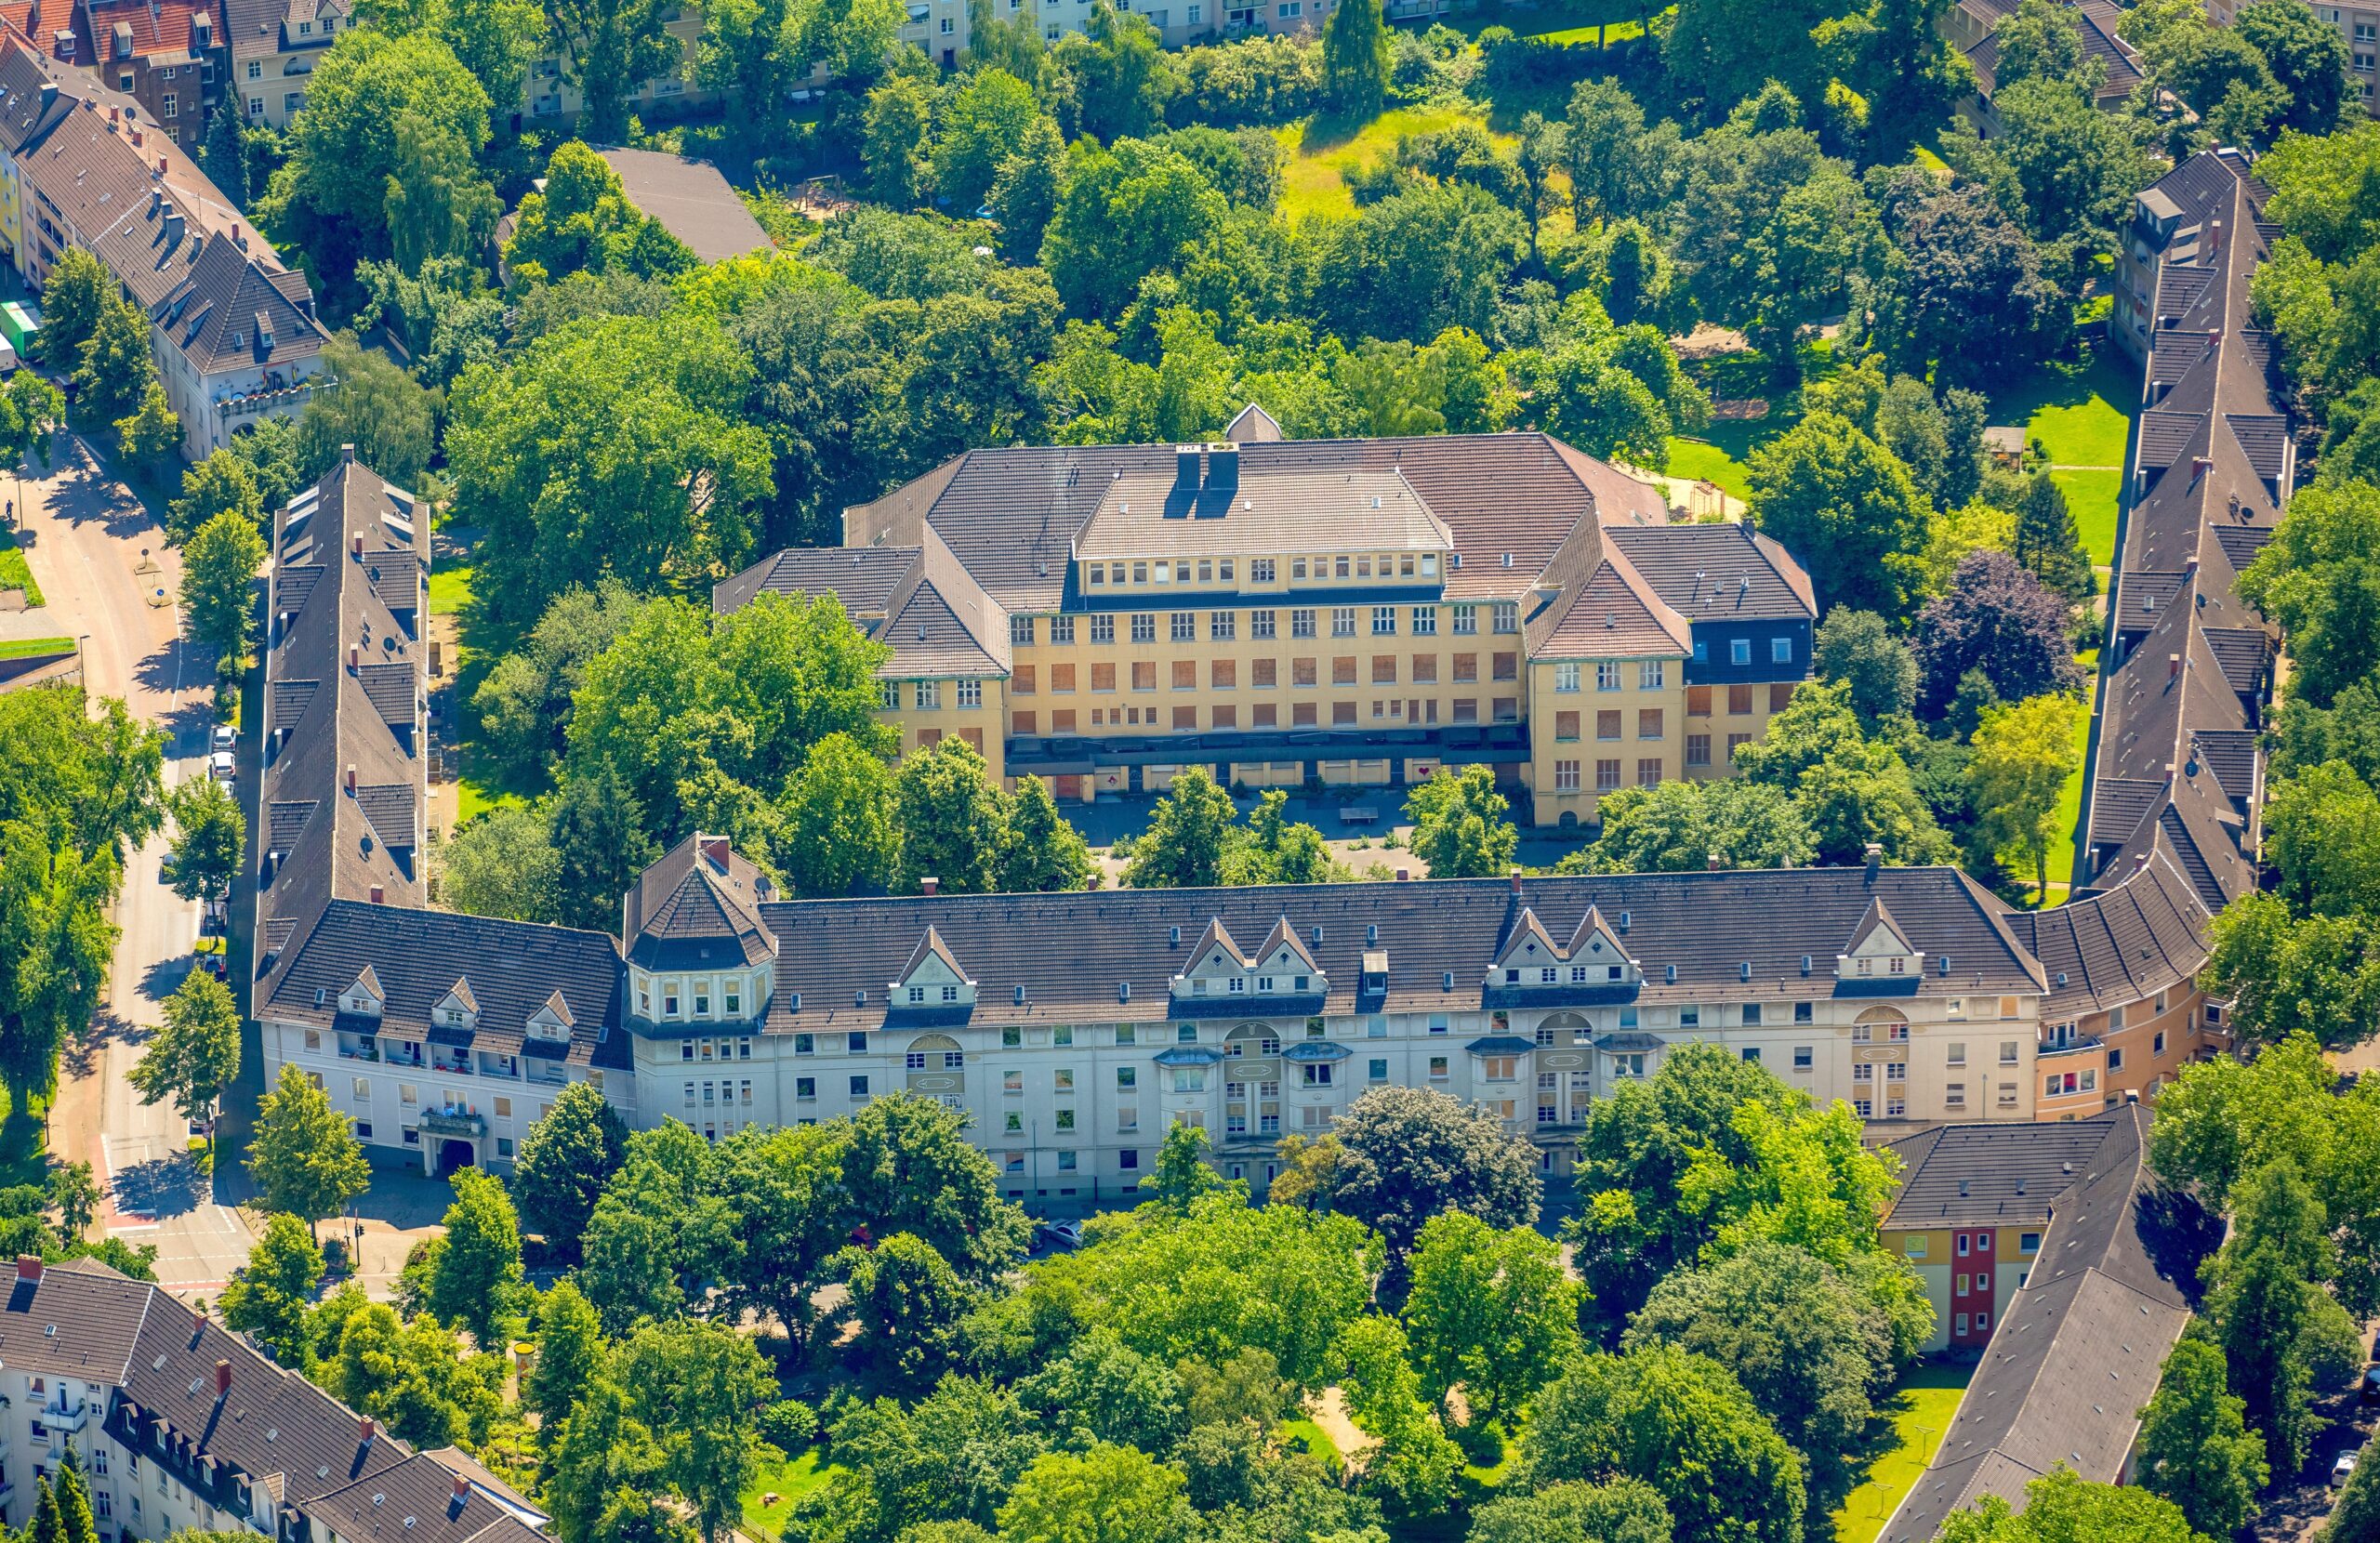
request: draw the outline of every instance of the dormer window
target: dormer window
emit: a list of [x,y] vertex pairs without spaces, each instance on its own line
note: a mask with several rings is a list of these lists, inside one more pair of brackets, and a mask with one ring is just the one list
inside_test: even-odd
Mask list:
[[921,1004],[925,999],[925,988],[921,986],[910,986],[907,991],[907,1000],[913,1004]]
[[740,991],[734,987],[728,987],[724,994],[724,1011],[731,1016],[739,1015],[741,1010],[740,1002]]
[[679,1014],[679,996],[673,992],[667,992],[664,996],[664,1016],[676,1018]]

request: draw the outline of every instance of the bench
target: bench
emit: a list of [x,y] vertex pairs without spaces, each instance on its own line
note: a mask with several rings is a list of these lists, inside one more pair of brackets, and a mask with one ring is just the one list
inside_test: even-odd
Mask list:
[[1380,816],[1378,809],[1370,806],[1352,806],[1342,811],[1340,816],[1342,823],[1348,824],[1373,824],[1378,823]]

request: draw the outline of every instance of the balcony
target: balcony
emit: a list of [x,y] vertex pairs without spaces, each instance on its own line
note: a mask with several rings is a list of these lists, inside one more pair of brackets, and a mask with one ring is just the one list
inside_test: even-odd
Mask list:
[[417,1128],[423,1134],[474,1139],[483,1139],[487,1132],[486,1120],[475,1112],[457,1110],[431,1110],[424,1113],[417,1121]]
[[87,1399],[78,1399],[70,1404],[53,1402],[44,1405],[37,1417],[41,1423],[52,1431],[72,1433],[81,1431],[87,1422],[89,1405]]
[[326,375],[308,377],[291,385],[230,392],[212,404],[219,423],[228,428],[236,421],[266,415],[300,414],[317,393],[334,389],[339,382]]

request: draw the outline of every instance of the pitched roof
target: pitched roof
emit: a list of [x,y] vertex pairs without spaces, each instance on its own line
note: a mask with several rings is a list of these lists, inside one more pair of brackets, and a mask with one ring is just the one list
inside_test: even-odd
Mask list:
[[1741,523],[1699,522],[1652,527],[1606,526],[1606,540],[1635,568],[1663,602],[1692,622],[1816,617],[1817,610],[1808,574],[1779,544]]
[[753,964],[771,956],[776,949],[758,906],[774,896],[774,885],[755,866],[731,851],[725,837],[692,834],[648,867],[626,897],[624,920],[628,961],[647,969],[688,968],[699,962]]
[[1012,662],[1008,613],[959,562],[932,527],[926,527],[917,547],[787,548],[761,560],[713,587],[714,611],[722,615],[741,609],[764,592],[789,596],[835,594],[856,626],[892,650],[892,659],[878,673],[892,679],[959,676],[1005,677]]
[[619,176],[628,201],[641,213],[654,220],[707,264],[773,248],[768,236],[721,172],[711,163],[665,152],[628,149],[606,149],[597,152]]
[[2081,895],[2063,905],[2031,912],[2012,911],[2007,917],[2011,929],[2045,970],[2052,989],[2043,1001],[2043,1020],[2051,1022],[2150,998],[2162,991],[2188,989],[2208,953],[2203,931],[2213,911],[2169,849],[2144,851],[2139,862],[2111,887]]
[[1890,1145],[1905,1163],[1901,1183],[1883,1225],[1888,1230],[1903,1231],[1964,1226],[2045,1225],[2056,1202],[2108,1139],[2114,1121],[2103,1114],[2085,1120],[2040,1123],[2000,1122],[1937,1126]]
[[2118,1480],[2132,1448],[2139,1411],[2154,1391],[2162,1361],[2190,1316],[2184,1281],[2197,1260],[2172,1259],[2164,1213],[2192,1203],[2153,1191],[2145,1165],[2146,1109],[2130,1103],[2082,1124],[2106,1126],[2104,1139],[2057,1201],[2029,1276],[2005,1309],[1934,1459],[1880,1534],[1883,1543],[1925,1543],[1951,1513],[1995,1494],[2021,1511],[2026,1484],[2063,1464],[2089,1482]]

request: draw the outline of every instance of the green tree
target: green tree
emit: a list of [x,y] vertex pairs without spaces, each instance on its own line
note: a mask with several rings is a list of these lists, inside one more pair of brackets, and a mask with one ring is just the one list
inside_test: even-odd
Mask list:
[[1049,224],[1055,213],[1064,178],[1064,142],[1055,122],[1043,115],[1028,125],[1015,151],[998,164],[986,199],[998,228],[998,247],[1003,257],[1013,263],[1038,262]]
[[2241,595],[2282,628],[2289,639],[2295,692],[2316,706],[2327,706],[2342,689],[2380,670],[2380,609],[2370,598],[2380,591],[2380,488],[2360,483],[2309,488],[2292,499],[2273,539],[2240,576]]
[[489,1425],[501,1411],[504,1362],[497,1354],[466,1352],[454,1333],[426,1316],[403,1323],[387,1304],[364,1301],[350,1312],[338,1335],[335,1359],[325,1369],[329,1388],[352,1409],[376,1417],[396,1438],[424,1447],[485,1440]]
[[694,267],[691,253],[630,202],[618,173],[589,146],[575,139],[559,145],[549,161],[544,187],[524,198],[503,254],[517,286],[558,282],[577,272],[661,278]]
[[603,1095],[590,1084],[574,1081],[564,1088],[522,1140],[511,1187],[522,1223],[566,1254],[575,1253],[602,1192],[624,1161],[628,1134],[625,1121]]
[[1922,581],[1922,559],[1934,514],[1895,457],[1847,420],[1821,412],[1756,451],[1749,471],[1753,516],[1761,531],[1784,544],[1811,573],[1823,609],[1844,604],[1876,612],[1889,619],[1911,616]]
[[1005,797],[989,780],[984,758],[970,743],[956,735],[946,735],[931,746],[913,752],[904,759],[893,780],[901,845],[899,888],[913,892],[930,876],[950,893],[985,893],[998,889],[1001,859],[1009,839]]
[[564,750],[574,695],[583,680],[587,665],[611,643],[637,612],[641,600],[625,585],[612,579],[590,588],[574,588],[555,597],[519,645],[497,660],[469,700],[479,720],[479,743],[510,785],[522,787],[542,783]]
[[464,914],[504,917],[519,921],[550,924],[560,919],[560,860],[552,840],[549,815],[538,808],[511,802],[487,809],[459,827],[436,851],[437,901],[445,908]]
[[2238,36],[2261,57],[2287,100],[2279,121],[2280,128],[2312,135],[2326,134],[2353,119],[2344,111],[2360,97],[2349,73],[2351,59],[2345,33],[2320,19],[2305,0],[2257,0],[2239,11],[2233,24]]
[[245,209],[254,191],[249,181],[244,136],[245,116],[240,91],[222,91],[216,112],[209,116],[199,159],[210,181],[224,191],[236,208]]
[[72,373],[80,365],[85,345],[93,336],[116,290],[112,280],[95,255],[81,246],[68,246],[44,282],[41,307],[43,323],[37,343],[42,361],[54,370]]
[[641,807],[615,768],[607,762],[593,773],[567,779],[551,811],[551,839],[559,865],[561,919],[567,925],[615,933],[620,924],[621,900],[642,869],[660,854],[645,829]]
[[493,186],[478,173],[471,147],[461,133],[416,111],[403,112],[395,122],[395,165],[387,186],[384,206],[395,260],[405,274],[417,275],[431,258],[470,253],[490,235],[503,206]]
[[931,194],[933,171],[932,150],[934,95],[929,86],[913,75],[898,73],[867,91],[863,119],[862,159],[870,190],[878,199],[896,208],[912,208],[924,203]]
[[185,629],[193,641],[214,648],[220,661],[236,671],[245,669],[256,609],[255,583],[268,553],[256,523],[241,512],[228,510],[214,517],[192,535],[185,550],[179,597]]
[[293,1064],[284,1064],[275,1088],[261,1099],[247,1164],[269,1208],[294,1214],[312,1226],[369,1188],[370,1168],[353,1134],[349,1118],[332,1107],[325,1093]]
[[933,147],[933,186],[961,216],[972,213],[990,193],[1003,164],[1025,150],[1029,131],[1042,115],[1028,85],[1005,70],[992,69],[979,73],[952,99]]
[[2294,1471],[2303,1465],[2313,1435],[2325,1422],[2308,1405],[2314,1389],[2343,1378],[2360,1358],[2358,1325],[2322,1286],[2336,1260],[2324,1207],[2294,1165],[2281,1158],[2243,1175],[2231,1190],[2232,1233],[2206,1273],[2213,1286],[2204,1312],[2210,1335],[2229,1372],[2230,1391],[2242,1401],[2245,1424],[2262,1434],[2268,1461],[2276,1471]]
[[55,1487],[63,1543],[100,1543],[84,1475],[82,1459],[70,1444],[60,1466]]
[[1844,684],[1850,689],[1849,702],[1863,729],[1872,732],[1883,719],[1912,710],[1917,701],[1918,669],[1908,644],[1892,636],[1883,618],[1873,613],[1839,605],[1829,612],[1817,631],[1812,659],[1813,673],[1821,680]]
[[35,458],[46,470],[52,463],[52,438],[65,420],[65,403],[62,392],[36,371],[21,370],[9,377],[4,389],[0,389],[0,448],[4,446],[13,464],[23,465]]
[[182,497],[171,501],[166,523],[168,539],[183,545],[218,513],[234,512],[260,528],[266,515],[258,487],[245,464],[226,450],[217,450],[184,473]]
[[2076,603],[2089,599],[2096,586],[2090,557],[2082,545],[2063,491],[2048,472],[2040,470],[2028,479],[2018,509],[2014,556],[2039,578],[2044,587]]
[[1100,1443],[1080,1455],[1054,1452],[1038,1457],[1019,1477],[998,1514],[999,1536],[1025,1543],[1182,1543],[1193,1534],[1194,1515],[1184,1495],[1183,1473],[1132,1447]]
[[1222,1186],[1223,1180],[1208,1161],[1209,1139],[1203,1128],[1179,1121],[1169,1128],[1157,1152],[1150,1173],[1143,1178],[1139,1187],[1151,1193],[1158,1206],[1177,1214],[1187,1214],[1195,1199]]
[[2167,1354],[2155,1395],[2141,1413],[2141,1484],[2177,1505],[2193,1528],[2215,1537],[2232,1536],[2247,1523],[2269,1473],[2260,1441],[2245,1430],[2242,1401],[2228,1394],[2227,1368],[2221,1352],[2208,1340],[2186,1336]]
[[311,1365],[313,1349],[308,1307],[326,1271],[324,1257],[305,1224],[286,1212],[271,1214],[246,1262],[224,1286],[218,1303],[227,1327],[252,1334],[269,1349],[281,1365],[302,1370]]
[[991,1158],[967,1139],[965,1118],[932,1098],[898,1093],[874,1100],[852,1116],[840,1173],[853,1212],[880,1236],[906,1231],[923,1240],[969,1279],[987,1283],[1012,1268],[1024,1252],[1030,1228],[1022,1208],[1003,1198],[1001,1178]]
[[536,1357],[521,1380],[521,1400],[523,1407],[538,1414],[541,1431],[552,1442],[587,1391],[609,1373],[611,1351],[596,1310],[574,1282],[564,1278],[541,1296],[536,1312]]
[[358,460],[389,481],[408,489],[416,488],[437,444],[438,394],[422,387],[413,375],[379,350],[362,348],[350,333],[333,334],[323,349],[325,365],[339,380],[339,389],[314,395],[298,425],[295,452],[301,468],[318,477],[337,463],[343,446],[353,444]]
[[50,1207],[59,1213],[59,1233],[71,1245],[81,1240],[95,1219],[102,1197],[88,1161],[64,1162],[52,1159],[46,1185]]
[[1941,1543],[2207,1543],[2174,1504],[2142,1487],[2087,1483],[2061,1463],[2049,1474],[2026,1484],[2027,1510],[2016,1514],[2001,1496],[1987,1497],[1976,1509],[1952,1513],[1940,1533]]
[[2367,1543],[2380,1536],[2380,1464],[2360,1463],[2341,1490],[2330,1516],[2317,1536],[2320,1543]]
[[155,366],[149,349],[148,320],[139,308],[110,292],[101,305],[88,337],[83,344],[73,374],[76,416],[86,426],[120,428],[123,421],[140,413],[149,387],[156,383]]
[[956,1325],[977,1302],[978,1290],[960,1277],[932,1246],[910,1233],[896,1233],[869,1246],[853,1246],[842,1253],[838,1269],[847,1286],[858,1333],[853,1347],[865,1361],[893,1386],[919,1389],[931,1386],[950,1367],[956,1347]]
[[222,901],[228,897],[234,877],[240,870],[245,835],[245,821],[238,801],[220,781],[211,776],[184,780],[170,792],[165,802],[173,821],[171,887],[183,899]]
[[1414,823],[1409,850],[1427,864],[1433,878],[1495,877],[1506,871],[1517,848],[1518,830],[1505,816],[1510,803],[1496,788],[1493,770],[1483,764],[1473,764],[1459,774],[1444,768],[1408,794],[1405,814]]
[[239,1011],[227,987],[207,969],[192,969],[164,1006],[165,1023],[154,1032],[128,1078],[147,1106],[168,1101],[188,1122],[205,1119],[212,1115],[218,1097],[237,1075],[241,1057]]
[[2077,735],[2087,711],[2081,699],[2059,692],[2032,697],[2017,704],[1986,708],[1974,736],[1969,773],[1980,835],[2003,853],[2019,853],[2034,869],[2038,901],[2047,903],[2047,852],[2059,833],[2056,824],[2059,801],[2068,780],[2081,770],[2082,749]]
[[1342,1150],[1330,1203],[1335,1210],[1375,1228],[1386,1242],[1392,1258],[1401,1259],[1414,1244],[1429,1218],[1442,1211],[1465,1211],[1499,1230],[1527,1225],[1536,1220],[1542,1187],[1531,1144],[1483,1106],[1471,1106],[1437,1089],[1382,1087],[1357,1098],[1333,1128]]
[[1555,1243],[1527,1226],[1499,1231],[1468,1212],[1449,1210],[1423,1224],[1409,1263],[1410,1286],[1401,1313],[1410,1333],[1423,1391],[1445,1408],[1450,1390],[1461,1386],[1472,1423],[1514,1421],[1523,1405],[1579,1351],[1577,1287],[1566,1275]]
[[[1224,222],[1226,201],[1197,166],[1176,150],[1128,138],[1104,150],[1078,142],[1070,152],[1064,183],[1039,254],[1070,315],[1090,319],[1116,316],[1133,299],[1144,276],[1177,263],[1183,249],[1201,242]],[[1121,20],[1144,27],[1138,16]]]
[[569,77],[582,90],[586,105],[578,126],[582,136],[594,143],[621,143],[628,138],[630,103],[640,83],[676,73],[681,59],[681,45],[666,29],[675,10],[656,0],[560,0],[549,12],[562,43]]
[[522,1271],[518,1218],[501,1181],[476,1168],[465,1167],[453,1176],[456,1197],[443,1217],[444,1233],[429,1288],[428,1306],[442,1321],[463,1325],[483,1351],[500,1351],[506,1343],[505,1322],[520,1315],[526,1291]]
[[112,423],[120,448],[128,461],[152,477],[161,473],[167,458],[175,454],[182,440],[181,426],[162,384],[152,376],[142,388],[131,411]]
[[600,1373],[582,1388],[557,1427],[541,1432],[548,1502],[553,1513],[556,1534],[566,1543],[622,1543],[602,1523],[616,1499],[657,1485],[666,1460],[652,1431],[636,1416],[628,1395],[615,1377]]
[[596,1203],[583,1236],[579,1286],[602,1313],[607,1331],[623,1333],[643,1316],[666,1321],[680,1317],[689,1298],[722,1273],[736,1251],[736,1219],[715,1180],[716,1154],[703,1138],[676,1119],[665,1119],[660,1127],[630,1135],[623,1165]]
[[895,817],[896,789],[893,773],[876,754],[840,732],[822,739],[788,782],[779,804],[785,838],[777,867],[796,892],[806,897],[830,897],[889,890],[899,864],[901,835]]
[[1667,1344],[1638,1347],[1622,1355],[1596,1354],[1586,1357],[1541,1391],[1521,1450],[1529,1481],[1536,1485],[1576,1480],[1636,1479],[1652,1486],[1670,1509],[1680,1543],[1799,1538],[1805,1507],[1803,1463],[1726,1366],[1706,1357]]
[[998,889],[1008,892],[1051,892],[1084,890],[1093,872],[1088,846],[1079,832],[1061,814],[1046,780],[1030,774],[1018,777],[1016,793],[1009,799],[1005,821],[1006,835],[999,864]]
[[1575,1481],[1554,1484],[1529,1494],[1503,1492],[1477,1510],[1469,1536],[1473,1543],[1667,1543],[1674,1536],[1671,1515],[1659,1492],[1639,1480],[1621,1478],[1599,1485]]
[[1221,885],[1236,812],[1230,797],[1204,768],[1193,767],[1177,773],[1167,795],[1156,802],[1146,830],[1134,842],[1122,882],[1134,888],[1187,888]]
[[1669,781],[1647,787],[1621,788],[1598,798],[1599,833],[1593,844],[1564,858],[1558,871],[1609,873],[1694,872],[1706,870],[1714,858],[1723,868],[1754,868],[1805,865],[1813,860],[1817,843],[1808,823],[1789,793],[1769,785],[1736,778],[1707,782]]
[[1081,133],[1107,144],[1148,136],[1163,125],[1169,101],[1181,85],[1156,27],[1144,16],[1115,7],[1105,0],[1094,0],[1081,33],[1064,36],[1050,54],[1052,77],[1070,86],[1078,108]]
[[1387,87],[1391,53],[1388,29],[1379,0],[1351,0],[1334,8],[1323,30],[1322,59],[1326,94],[1333,109],[1351,122],[1368,121],[1382,106]]
[[661,1438],[666,1478],[691,1504],[707,1543],[715,1543],[721,1531],[741,1515],[740,1495],[757,1470],[756,1408],[777,1390],[751,1340],[725,1324],[683,1321],[641,1326],[621,1350],[621,1368],[640,1419]]

